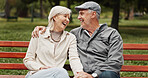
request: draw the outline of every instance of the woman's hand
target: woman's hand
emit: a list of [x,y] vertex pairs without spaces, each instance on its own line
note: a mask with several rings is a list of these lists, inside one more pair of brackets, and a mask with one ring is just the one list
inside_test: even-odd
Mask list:
[[39,30],[41,30],[41,34],[45,32],[46,31],[46,27],[44,26],[36,26],[32,33],[32,37],[34,38],[35,36],[36,38],[39,37]]
[[40,67],[39,70],[51,68],[50,66],[42,66],[44,67]]
[[92,75],[85,72],[78,72],[75,76],[74,78],[93,78]]

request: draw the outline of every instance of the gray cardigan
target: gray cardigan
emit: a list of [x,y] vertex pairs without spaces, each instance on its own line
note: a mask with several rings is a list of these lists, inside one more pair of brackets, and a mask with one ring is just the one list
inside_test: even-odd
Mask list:
[[76,28],[72,30],[71,29],[71,34],[72,33],[76,36],[77,40],[77,47],[81,62],[82,62],[83,68],[84,71],[90,74],[95,73],[99,74],[97,75],[99,76],[102,72],[107,70],[108,71],[113,71],[119,73],[122,66],[124,62],[123,57],[123,42],[121,37],[117,30],[116,30],[112,28],[107,26],[107,24],[103,24],[97,29],[96,30],[91,37],[89,35],[86,30],[81,27]]

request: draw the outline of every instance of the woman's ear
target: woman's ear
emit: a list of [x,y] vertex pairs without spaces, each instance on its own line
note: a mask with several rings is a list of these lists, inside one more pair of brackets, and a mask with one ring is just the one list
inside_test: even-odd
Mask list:
[[57,16],[54,16],[53,19],[55,22],[57,18]]

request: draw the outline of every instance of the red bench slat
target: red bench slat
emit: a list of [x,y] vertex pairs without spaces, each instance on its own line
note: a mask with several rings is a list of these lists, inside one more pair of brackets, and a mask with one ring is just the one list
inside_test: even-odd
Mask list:
[[0,78],[25,78],[25,75],[0,75]]
[[148,72],[148,66],[143,66],[131,65],[123,65],[121,71],[128,72]]
[[[0,41],[0,47],[28,47],[29,43],[29,41]],[[124,50],[148,50],[148,44],[136,44],[124,43],[123,46]],[[139,48],[139,46],[140,46],[140,47]]]
[[28,41],[0,41],[0,47],[28,47],[29,43]]
[[[134,44],[124,43],[123,46],[124,50],[148,50],[148,44]],[[139,48],[139,46],[140,46],[140,47]]]
[[136,54],[123,54],[124,58],[124,60],[131,60],[144,61],[148,61],[148,55],[144,55]]
[[[25,75],[0,75],[0,78],[25,78]],[[148,77],[120,77],[123,78],[148,78]],[[72,78],[73,78],[73,76],[69,77]]]
[[[121,71],[128,72],[140,72],[138,71],[143,72],[148,72],[148,66],[138,66],[134,65],[136,66],[132,65],[123,65]],[[17,63],[19,64],[13,63],[1,63],[0,65],[0,69],[16,69],[23,70],[27,70],[27,69],[24,64]],[[67,69],[67,70],[71,70],[70,66],[68,64],[63,67]]]
[[0,58],[24,58],[26,54],[25,52],[0,52]]
[[[24,52],[0,52],[0,58],[24,58],[26,53]],[[141,61],[139,60],[148,61],[148,55],[144,55],[132,54],[133,55],[127,54],[122,55],[124,56],[124,60],[136,60]]]
[[27,69],[24,64],[18,63],[0,63],[0,69],[12,69],[23,70],[27,70]]

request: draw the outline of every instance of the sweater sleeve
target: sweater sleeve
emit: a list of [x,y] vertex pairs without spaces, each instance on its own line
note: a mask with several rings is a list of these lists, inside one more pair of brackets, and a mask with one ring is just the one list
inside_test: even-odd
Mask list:
[[75,73],[83,71],[83,67],[80,61],[77,50],[77,46],[76,43],[77,45],[76,39],[74,35],[72,35],[70,44],[69,49],[69,57],[70,65],[74,74],[77,74]]
[[39,64],[35,61],[36,56],[36,52],[38,43],[38,38],[31,38],[27,52],[25,58],[24,57],[23,61],[26,67],[30,70],[35,71],[39,70],[40,66],[41,67],[43,66]]

